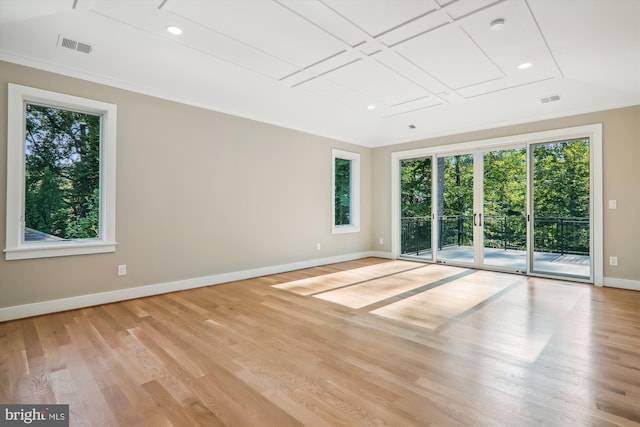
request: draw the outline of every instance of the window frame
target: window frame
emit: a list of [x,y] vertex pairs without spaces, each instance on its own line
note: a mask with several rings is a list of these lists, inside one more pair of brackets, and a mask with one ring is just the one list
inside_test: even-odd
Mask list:
[[[360,232],[360,153],[350,152],[336,149],[332,149],[332,196],[331,200],[332,210],[332,234],[353,233]],[[336,159],[342,159],[351,161],[350,186],[350,224],[336,225],[336,220],[335,211],[336,207],[335,200],[336,168]]]
[[[6,225],[6,233],[5,260],[14,260],[114,252],[117,244],[115,239],[116,193],[116,152],[117,108],[115,104],[9,83],[8,88],[7,162]],[[100,141],[100,215],[99,236],[94,239],[88,238],[57,241],[46,241],[28,242],[24,241],[25,185],[25,144],[26,116],[25,111],[27,102],[56,108],[84,112],[101,116]]]

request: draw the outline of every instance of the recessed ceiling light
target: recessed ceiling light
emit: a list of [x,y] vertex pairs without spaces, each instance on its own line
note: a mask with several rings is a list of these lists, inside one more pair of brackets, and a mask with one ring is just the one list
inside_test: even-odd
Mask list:
[[501,18],[500,18],[493,20],[490,24],[490,29],[493,31],[498,31],[503,29],[505,25],[505,20]]
[[181,35],[183,32],[183,30],[176,26],[170,25],[166,27],[166,29],[170,34],[177,35]]
[[373,110],[377,107],[375,105],[371,104],[372,105],[368,105],[367,108],[367,109],[372,110]]
[[532,67],[533,64],[529,62],[525,62],[519,65],[518,64],[518,68],[521,70],[524,70]]

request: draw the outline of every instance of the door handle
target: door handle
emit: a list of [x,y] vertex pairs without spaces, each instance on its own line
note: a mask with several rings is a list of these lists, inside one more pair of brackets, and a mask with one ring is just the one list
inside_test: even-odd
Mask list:
[[476,219],[477,214],[474,213],[473,218],[473,222],[474,226],[477,226]]
[[479,226],[482,226],[482,213],[480,213],[479,216]]

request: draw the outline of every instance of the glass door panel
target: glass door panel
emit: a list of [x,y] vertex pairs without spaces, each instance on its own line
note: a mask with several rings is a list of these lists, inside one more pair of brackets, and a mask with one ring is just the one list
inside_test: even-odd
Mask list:
[[483,241],[483,265],[492,266],[526,272],[527,254],[526,194],[527,180],[526,148],[516,148],[483,152],[483,216],[481,221]]
[[400,160],[401,204],[401,210],[400,255],[404,257],[416,257],[426,260],[433,260],[432,245],[432,157]]
[[532,272],[548,274],[573,276],[583,278],[591,278],[591,262],[590,179],[589,138],[532,145],[533,159],[532,169],[533,181],[533,214],[532,233],[533,241]]
[[442,261],[447,261],[467,263],[474,263],[474,196],[473,179],[474,169],[473,154],[456,155],[437,157],[437,191],[436,222],[438,229],[438,235],[437,260]]

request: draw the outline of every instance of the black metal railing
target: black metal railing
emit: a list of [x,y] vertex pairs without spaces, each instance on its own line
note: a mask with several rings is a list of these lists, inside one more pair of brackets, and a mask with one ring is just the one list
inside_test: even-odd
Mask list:
[[439,237],[438,242],[438,249],[455,246],[473,246],[473,234],[474,220],[473,216],[458,215],[438,216]]
[[535,217],[534,222],[534,251],[539,252],[566,254],[589,255],[590,251],[590,225],[589,218],[567,217],[556,218],[554,217]]
[[508,216],[487,216],[483,218],[484,236],[484,247],[508,250],[526,250],[526,217],[522,215],[512,215]]
[[[534,224],[534,251],[550,253],[586,255],[590,254],[590,227],[589,218],[565,217],[536,217]],[[481,218],[484,229],[484,247],[508,250],[526,250],[526,219],[524,215],[514,215],[510,216],[490,216]],[[431,250],[431,240],[432,222],[430,217],[402,217],[401,222],[401,253],[405,255],[421,255]],[[438,217],[437,223],[439,234],[438,249],[455,246],[473,246],[473,238],[474,216],[465,215],[450,215]],[[479,215],[476,219],[476,224],[480,224]]]
[[432,243],[431,239],[432,231],[432,225],[431,218],[427,216],[428,217],[405,217],[401,219],[401,254],[406,255],[422,255],[426,252],[431,250]]

